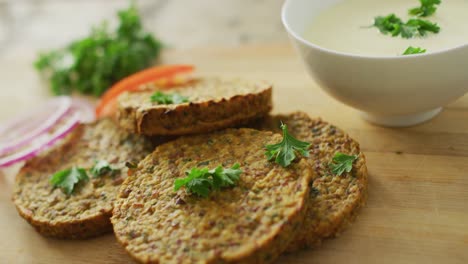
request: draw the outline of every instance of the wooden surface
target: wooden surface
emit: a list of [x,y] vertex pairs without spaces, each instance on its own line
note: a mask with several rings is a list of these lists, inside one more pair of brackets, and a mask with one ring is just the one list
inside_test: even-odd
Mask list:
[[[297,253],[282,257],[277,263],[468,263],[468,95],[451,104],[436,118],[422,125],[403,129],[396,129],[377,127],[362,120],[356,111],[331,99],[312,81],[291,49],[287,45],[242,47],[237,49],[225,49],[209,48],[165,53],[163,61],[169,63],[183,62],[197,64],[200,74],[211,74],[268,80],[274,83],[275,112],[305,111],[314,116],[320,116],[342,128],[361,143],[362,149],[367,157],[370,176],[369,201],[354,225],[340,237],[326,241],[321,248]],[[0,181],[0,263],[127,263],[131,262],[111,234],[95,239],[83,241],[63,241],[43,238],[19,217],[10,200],[14,168],[3,172]],[[26,51],[20,55],[0,62],[0,76],[2,83],[0,98],[0,120],[46,97],[47,93],[30,66],[34,53]]]

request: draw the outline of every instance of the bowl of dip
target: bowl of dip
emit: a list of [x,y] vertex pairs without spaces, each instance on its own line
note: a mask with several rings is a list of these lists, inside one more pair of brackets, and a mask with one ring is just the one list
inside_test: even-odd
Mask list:
[[[437,115],[444,106],[468,92],[468,25],[468,0],[458,0],[442,1],[435,13],[428,17],[420,17],[437,24],[440,28],[440,32],[409,38],[382,34],[377,27],[373,26],[375,17],[395,14],[404,21],[414,18],[408,13],[409,9],[420,5],[419,1],[394,0],[286,0],[282,9],[282,21],[294,45],[304,62],[309,73],[322,88],[330,95],[343,103],[361,111],[364,118],[376,124],[387,126],[409,126],[424,122]],[[402,55],[409,46],[426,49],[426,54]]]

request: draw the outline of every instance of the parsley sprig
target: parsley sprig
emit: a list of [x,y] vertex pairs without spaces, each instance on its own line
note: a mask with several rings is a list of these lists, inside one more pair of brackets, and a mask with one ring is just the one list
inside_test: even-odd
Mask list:
[[391,15],[383,16],[379,16],[374,18],[374,26],[378,28],[382,34],[389,34],[389,33],[393,36],[397,36],[400,34],[401,30],[401,26],[403,23],[401,19],[399,18],[394,14],[389,14]]
[[386,35],[389,34],[394,37],[401,35],[400,36],[407,39],[420,36],[426,36],[429,32],[436,33],[440,32],[440,27],[435,23],[422,19],[410,19],[406,22],[404,22],[398,17],[394,13],[386,16],[381,16],[375,17],[373,26],[379,29],[381,33]]
[[281,142],[276,144],[268,145],[265,146],[266,150],[265,154],[268,160],[270,161],[274,159],[276,163],[280,164],[281,166],[285,167],[289,166],[296,157],[296,152],[305,157],[309,157],[309,151],[310,143],[301,141],[295,138],[288,132],[286,124],[281,124],[282,134],[283,132],[283,138]]
[[34,66],[49,82],[52,93],[56,95],[63,94],[69,94],[75,91],[85,94],[99,96],[107,90],[111,85],[125,77],[151,65],[161,51],[162,44],[143,28],[138,10],[133,6],[127,9],[118,12],[119,26],[114,30],[110,30],[105,21],[99,26],[93,28],[87,37],[74,41],[64,48],[39,54]]
[[192,168],[190,171],[186,172],[186,177],[182,178],[176,179],[174,183],[174,191],[178,191],[180,188],[185,187],[188,192],[195,194],[201,197],[208,197],[211,191],[234,186],[239,179],[242,172],[238,163],[236,163],[230,168],[225,169],[221,166],[219,166],[214,169],[209,170],[208,168]]
[[420,6],[418,7],[413,8],[409,10],[409,14],[415,16],[426,17],[431,15],[435,13],[437,9],[437,5],[441,5],[441,0],[419,0],[420,2]]
[[356,155],[347,155],[343,153],[339,152],[336,152],[334,156],[331,163],[329,165],[331,172],[335,175],[340,176],[345,172],[351,172],[353,165],[354,161],[359,157]]
[[421,54],[426,52],[426,49],[421,48],[419,47],[415,47],[409,46],[404,52],[402,55],[408,55],[417,54]]
[[[50,177],[49,181],[51,185],[55,188],[60,188],[64,193],[68,195],[72,194],[78,184],[82,182],[86,182],[90,179],[86,170],[86,169],[75,166],[71,168],[62,170],[55,173]],[[109,174],[113,176],[121,170],[114,168],[105,160],[98,160],[95,164],[89,171],[93,178],[97,178],[104,175]]]
[[119,172],[119,170],[111,167],[111,165],[105,160],[100,160],[95,163],[95,164],[90,170],[90,172],[93,176],[95,178],[102,176],[106,174],[111,174],[112,176]]
[[178,104],[182,103],[189,102],[189,98],[176,93],[167,94],[160,91],[156,91],[151,97],[151,102],[155,102],[159,104]]
[[85,182],[89,180],[88,176],[85,169],[76,167],[72,167],[71,169],[67,169],[57,172],[50,177],[50,182],[54,188],[60,188],[65,194],[70,195],[74,190],[77,184],[81,182]]

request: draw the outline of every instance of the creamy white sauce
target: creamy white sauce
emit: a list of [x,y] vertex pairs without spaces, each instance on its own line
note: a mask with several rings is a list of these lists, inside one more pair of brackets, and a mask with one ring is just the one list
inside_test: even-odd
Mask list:
[[352,54],[372,56],[395,56],[400,55],[410,46],[423,48],[430,52],[439,51],[468,43],[468,0],[442,0],[435,13],[429,17],[423,18],[437,23],[441,28],[438,34],[429,33],[426,37],[416,37],[409,39],[384,35],[375,27],[367,27],[373,24],[375,16],[384,16],[393,13],[405,21],[411,17],[407,14],[409,9],[420,5],[418,0],[345,0],[324,11],[314,18],[310,26],[304,34],[305,39],[324,48]]

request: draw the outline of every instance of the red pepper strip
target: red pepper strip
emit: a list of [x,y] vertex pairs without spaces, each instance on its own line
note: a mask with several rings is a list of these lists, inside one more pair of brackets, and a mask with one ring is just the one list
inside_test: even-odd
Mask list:
[[167,65],[163,66],[159,66],[150,68],[136,73],[125,78],[118,82],[114,85],[102,96],[100,101],[96,109],[96,116],[100,117],[108,115],[114,112],[116,101],[118,96],[122,93],[128,91],[135,91],[139,89],[140,85],[152,82],[163,79],[167,79],[169,83],[173,83],[170,80],[179,74],[192,72],[194,70],[194,66],[190,65]]

